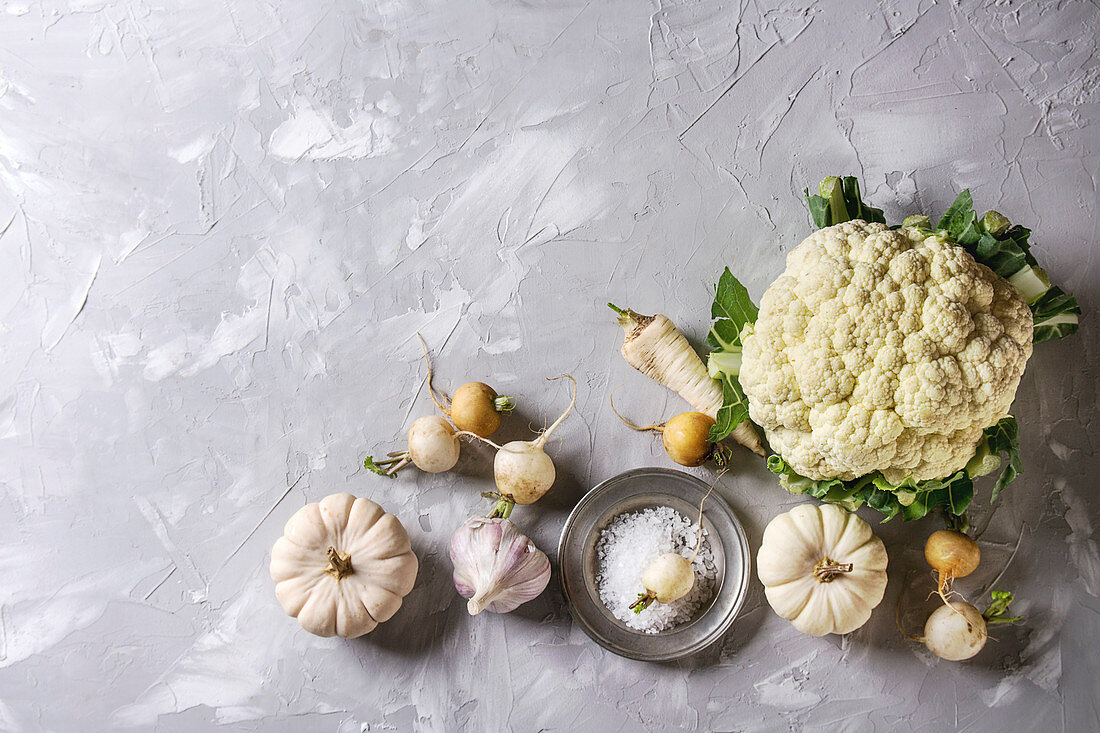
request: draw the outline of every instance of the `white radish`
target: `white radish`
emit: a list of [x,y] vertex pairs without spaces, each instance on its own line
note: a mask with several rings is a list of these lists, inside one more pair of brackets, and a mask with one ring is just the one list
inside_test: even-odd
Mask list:
[[[663,315],[645,316],[628,309],[624,310],[609,304],[619,314],[618,320],[625,333],[621,353],[629,364],[647,376],[677,393],[697,410],[715,419],[724,402],[719,381],[711,378],[706,367],[687,340],[670,319]],[[736,442],[761,455],[765,454],[759,435],[749,421],[743,421],[730,433]]]
[[988,638],[986,620],[974,606],[962,601],[954,601],[947,605],[942,605],[931,614],[925,624],[923,641],[927,648],[941,658],[951,661],[959,661],[968,659],[976,655],[984,646]]
[[722,470],[700,502],[696,545],[690,559],[675,552],[662,554],[648,564],[643,573],[641,579],[645,592],[638,594],[638,598],[630,607],[636,614],[640,613],[655,601],[662,603],[671,603],[686,596],[694,587],[695,577],[693,563],[700,550],[703,536],[702,518],[703,504],[724,472]]
[[631,607],[639,614],[654,600],[661,603],[671,603],[687,595],[694,586],[695,577],[691,559],[674,552],[661,555],[648,565],[642,575],[642,583],[646,590]]
[[952,601],[938,607],[926,620],[923,636],[919,637],[907,633],[901,624],[900,618],[896,615],[895,620],[900,632],[909,639],[922,643],[936,656],[949,661],[960,661],[972,658],[981,650],[989,639],[988,626],[996,624],[1011,624],[1019,621],[1021,617],[1008,617],[1007,613],[1014,597],[1010,591],[991,591],[991,604],[984,613],[980,612],[971,604],[964,601]]
[[458,461],[460,446],[456,432],[448,422],[439,416],[432,415],[421,417],[414,421],[408,431],[407,450],[389,453],[386,459],[377,462],[369,455],[364,462],[365,468],[381,475],[392,477],[402,468],[410,462],[423,471],[430,473],[438,473],[450,470]]
[[494,462],[494,477],[498,491],[507,498],[517,504],[524,505],[534,503],[544,495],[552,485],[556,477],[556,470],[553,462],[543,449],[541,436],[537,441],[514,441],[504,444],[497,453]]
[[576,400],[576,381],[569,374],[550,379],[550,381],[567,378],[574,384],[571,403],[553,424],[532,441],[513,441],[500,446],[485,438],[467,431],[459,431],[458,435],[468,435],[491,445],[497,449],[494,465],[494,477],[498,493],[486,495],[499,501],[490,514],[490,518],[508,518],[515,505],[528,505],[536,502],[551,488],[556,477],[556,471],[553,461],[545,451],[544,446],[550,436],[571,412]]

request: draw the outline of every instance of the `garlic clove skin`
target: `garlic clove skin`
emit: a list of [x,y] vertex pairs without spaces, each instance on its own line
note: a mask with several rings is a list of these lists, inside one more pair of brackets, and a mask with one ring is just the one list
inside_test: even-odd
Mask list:
[[453,579],[457,592],[468,600],[467,609],[472,616],[487,610],[495,613],[507,613],[542,593],[550,580],[550,564],[546,555],[509,520],[499,518],[471,517],[455,532],[450,543],[450,555],[454,568]]

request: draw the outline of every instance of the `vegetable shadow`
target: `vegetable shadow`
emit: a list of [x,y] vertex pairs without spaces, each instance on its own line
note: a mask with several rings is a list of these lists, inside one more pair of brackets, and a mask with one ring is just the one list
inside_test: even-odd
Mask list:
[[360,654],[370,654],[369,648],[380,648],[406,656],[421,656],[432,647],[445,643],[452,627],[447,621],[449,605],[441,603],[439,599],[457,597],[452,581],[452,570],[450,560],[445,553],[432,552],[414,545],[413,549],[420,563],[414,588],[404,600],[400,609],[391,619],[378,625],[372,632],[356,639],[350,640]]
[[[461,444],[458,462],[449,471],[459,475],[489,480],[484,490],[489,491],[494,489],[493,482],[493,463],[496,453],[496,449],[481,441],[465,436],[460,436],[459,440]],[[490,437],[494,442],[498,442],[495,435]],[[503,427],[498,433],[503,432]]]
[[[888,579],[885,595],[864,626],[845,636],[831,635],[824,637],[853,657],[886,652],[898,659],[921,660],[947,674],[979,678],[992,688],[1006,678],[1006,674],[1036,665],[1035,651],[1028,651],[1033,636],[1042,637],[1044,628],[1057,624],[1057,619],[1041,611],[1037,604],[1030,609],[1021,624],[989,626],[989,640],[983,649],[970,660],[950,661],[939,659],[919,641],[905,636],[922,637],[925,621],[943,602],[936,593],[935,575],[924,560],[923,547],[928,534],[938,527],[932,522],[920,521],[904,523],[894,519],[883,525],[879,514],[862,510],[859,515],[870,522],[873,530],[884,542],[889,552]],[[989,553],[979,570],[955,583],[956,594],[950,594],[951,600],[966,600],[982,612],[990,602],[988,586],[1002,572],[1009,549],[997,553],[988,545],[982,548]]]

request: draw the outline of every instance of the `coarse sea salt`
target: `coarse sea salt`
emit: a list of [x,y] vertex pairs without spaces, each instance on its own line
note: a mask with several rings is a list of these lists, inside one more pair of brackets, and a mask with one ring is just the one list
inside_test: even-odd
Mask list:
[[645,590],[641,578],[648,564],[661,555],[672,551],[690,559],[697,543],[698,525],[668,506],[656,506],[642,510],[618,515],[602,530],[596,545],[596,587],[601,600],[611,613],[630,628],[646,633],[655,634],[691,620],[701,605],[712,598],[717,571],[706,530],[699,551],[692,564],[696,580],[692,589],[685,597],[668,604],[654,602],[637,615],[630,607]]

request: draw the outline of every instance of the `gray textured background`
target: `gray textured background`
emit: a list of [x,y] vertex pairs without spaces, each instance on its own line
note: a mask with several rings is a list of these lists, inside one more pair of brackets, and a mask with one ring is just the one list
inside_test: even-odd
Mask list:
[[[679,726],[723,730],[941,730],[1094,730],[1099,726],[1100,562],[1092,529],[1097,516],[1097,178],[1100,167],[1100,9],[1092,2],[701,2],[277,2],[262,0],[0,2],[0,728],[15,730],[262,728],[266,730],[630,730]],[[556,585],[512,615],[469,618],[450,585],[446,541],[491,484],[488,453],[470,449],[456,473],[382,480],[360,469],[364,456],[396,443],[413,417],[429,412],[415,331],[434,348],[441,388],[483,378],[522,401],[505,437],[525,436],[561,411],[568,392],[542,378],[570,371],[580,382],[577,410],[551,442],[561,475],[549,498],[514,517],[551,553],[565,513],[588,486],[634,465],[668,465],[656,439],[624,431],[607,409],[610,390],[637,420],[669,417],[683,405],[619,359],[620,333],[604,301],[670,315],[696,340],[706,333],[710,286],[728,263],[758,298],[809,228],[800,190],[828,173],[856,173],[889,216],[942,211],[960,188],[1034,229],[1037,252],[1055,279],[1077,294],[1087,314],[1078,336],[1038,347],[1017,395],[1026,473],[992,513],[982,492],[974,513],[985,562],[959,589],[974,597],[991,583],[1017,591],[1026,620],[965,665],[940,662],[898,635],[891,616],[910,569],[917,601],[929,584],[919,549],[934,523],[881,527],[892,561],[886,599],[867,626],[846,638],[804,638],[769,610],[757,583],[725,642],[687,663],[645,666],[606,654],[573,626]],[[313,639],[280,611],[267,575],[267,552],[286,519],[304,503],[344,489],[377,500],[405,521],[423,568],[399,615],[364,640]],[[765,521],[795,502],[744,452],[722,489],[758,545]]]

